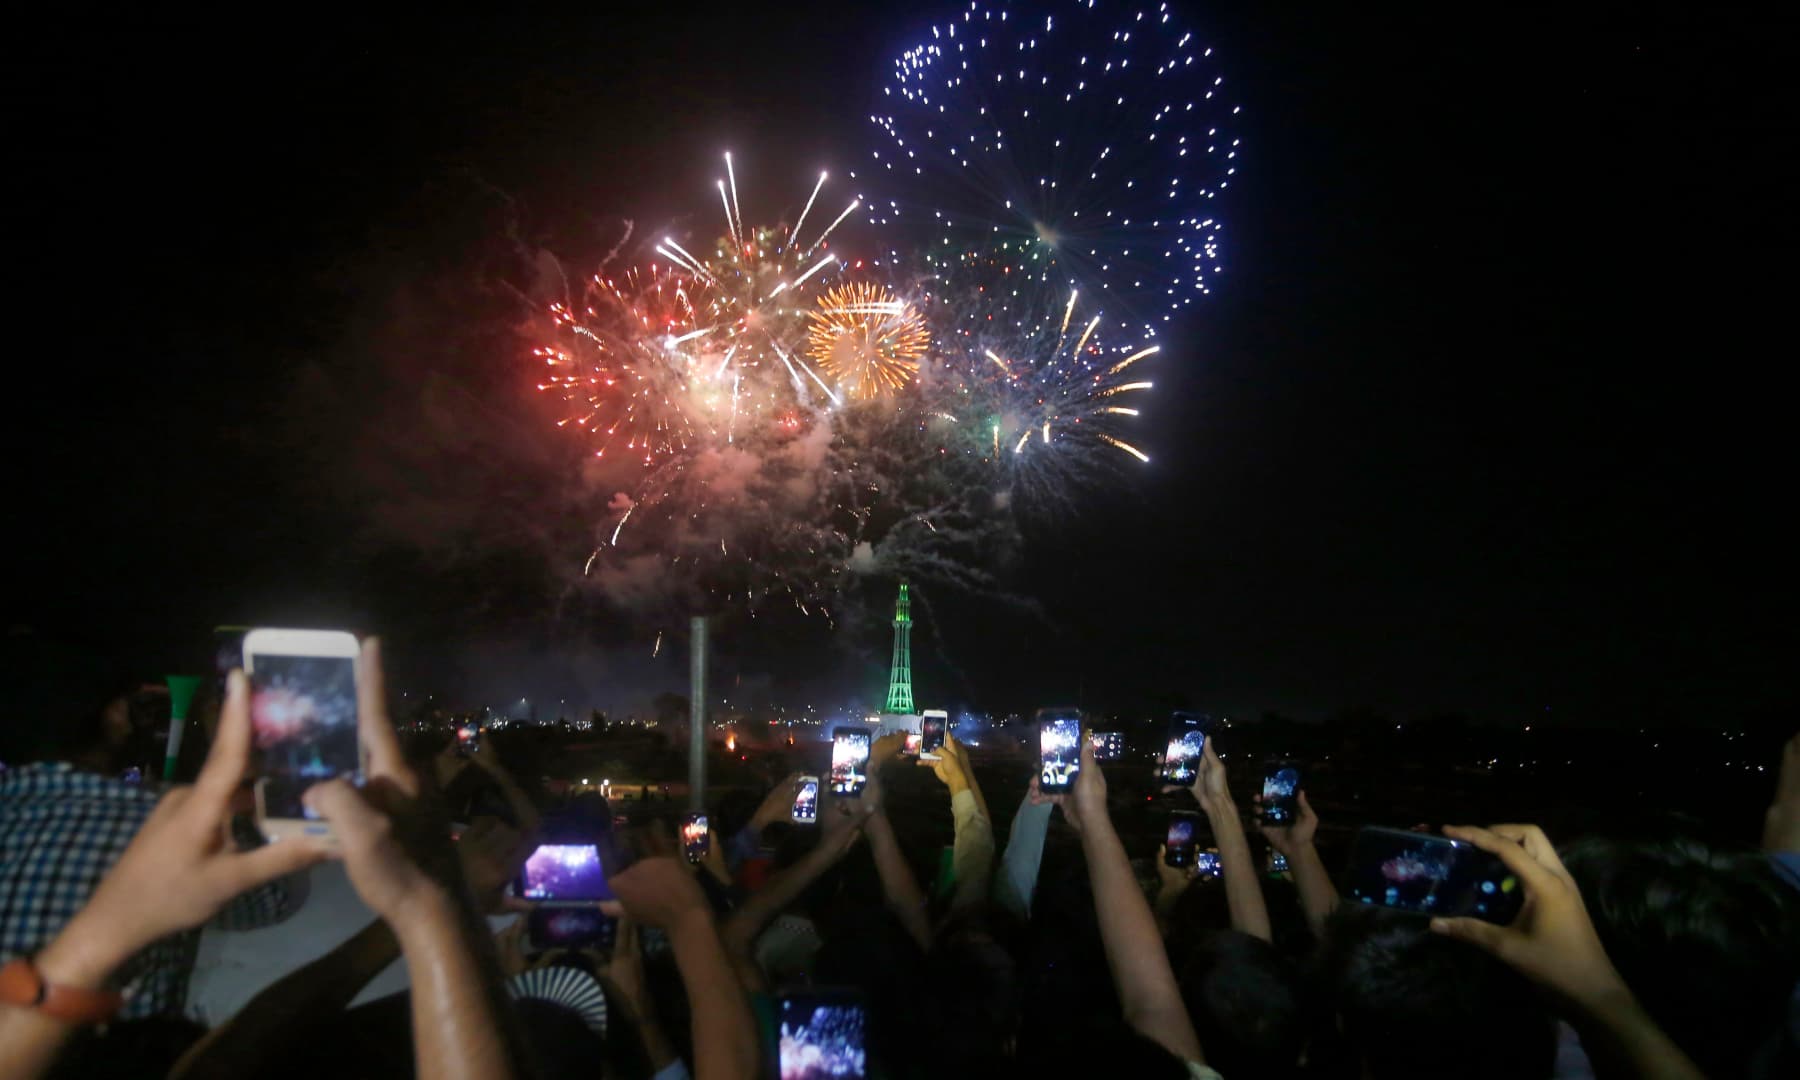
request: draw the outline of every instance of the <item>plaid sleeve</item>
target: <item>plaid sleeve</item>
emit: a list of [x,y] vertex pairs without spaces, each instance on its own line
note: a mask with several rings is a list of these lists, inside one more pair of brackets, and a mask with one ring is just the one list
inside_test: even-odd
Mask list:
[[299,910],[308,895],[310,878],[306,870],[265,883],[239,895],[228,904],[207,924],[209,928],[228,931],[244,931],[262,928],[282,922]]

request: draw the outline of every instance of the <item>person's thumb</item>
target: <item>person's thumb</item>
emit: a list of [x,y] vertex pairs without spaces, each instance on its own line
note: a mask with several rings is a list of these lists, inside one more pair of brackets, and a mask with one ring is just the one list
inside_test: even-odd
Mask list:
[[1508,933],[1506,928],[1477,919],[1462,917],[1452,918],[1438,917],[1430,920],[1430,929],[1435,933],[1466,942],[1491,954],[1500,956]]

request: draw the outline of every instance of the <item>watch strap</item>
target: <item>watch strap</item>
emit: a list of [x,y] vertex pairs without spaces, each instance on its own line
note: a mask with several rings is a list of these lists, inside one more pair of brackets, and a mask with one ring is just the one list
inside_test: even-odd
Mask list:
[[29,957],[20,956],[0,966],[0,1004],[33,1009],[63,1023],[78,1025],[98,1023],[113,1018],[123,1004],[123,995],[116,991],[84,989],[53,984],[44,979]]

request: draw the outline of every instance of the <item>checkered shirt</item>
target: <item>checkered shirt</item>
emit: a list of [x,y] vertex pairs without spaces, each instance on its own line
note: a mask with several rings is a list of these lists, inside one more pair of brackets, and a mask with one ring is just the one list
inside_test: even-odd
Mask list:
[[[141,786],[77,770],[65,763],[42,763],[0,773],[0,962],[41,949],[81,909],[152,811],[159,796]],[[119,975],[128,991],[122,1018],[182,1014],[200,933],[194,929],[157,941],[132,959]],[[209,925],[239,931],[272,924],[291,914],[290,889],[279,879],[238,896]]]

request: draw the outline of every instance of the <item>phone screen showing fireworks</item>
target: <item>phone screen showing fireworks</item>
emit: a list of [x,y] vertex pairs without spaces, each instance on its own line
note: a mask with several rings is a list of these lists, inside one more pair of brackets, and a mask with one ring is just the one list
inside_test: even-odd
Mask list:
[[833,795],[859,798],[867,781],[867,763],[870,751],[871,736],[867,730],[858,728],[836,728],[833,733],[833,744],[830,777]]
[[312,785],[344,775],[360,783],[360,765],[354,661],[348,656],[311,656],[265,653],[251,658],[251,712],[264,818],[317,820],[317,815],[303,804],[301,795]]
[[1162,778],[1164,783],[1191,787],[1197,778],[1199,765],[1204,752],[1206,726],[1205,719],[1199,714],[1177,712],[1172,719],[1163,761]]
[[935,756],[935,752],[943,746],[945,737],[946,721],[944,717],[927,715],[922,718],[918,753],[922,759]]
[[1170,868],[1183,868],[1194,864],[1197,850],[1198,813],[1177,810],[1170,813],[1165,841],[1164,861]]
[[459,727],[457,731],[458,750],[465,755],[473,755],[478,752],[480,741],[480,730],[476,725],[470,724]]
[[689,862],[698,863],[707,855],[710,846],[708,818],[705,813],[689,813],[684,820],[682,827],[682,839],[684,854]]
[[1366,904],[1407,911],[1446,916],[1469,916],[1500,924],[1512,922],[1523,902],[1523,890],[1518,881],[1498,858],[1470,845],[1439,836],[1366,826],[1358,833],[1353,847],[1350,898]]
[[544,844],[537,847],[523,865],[517,885],[517,895],[526,900],[554,903],[587,903],[613,899],[602,863],[599,847],[594,844]]
[[533,952],[542,952],[552,949],[595,949],[610,954],[616,936],[617,920],[595,907],[538,907],[528,913],[527,934]]
[[1285,856],[1281,852],[1271,851],[1269,861],[1269,874],[1274,875],[1286,874],[1290,872],[1289,864]]
[[810,991],[785,994],[779,999],[778,1060],[780,1080],[852,1080],[868,1076],[864,1046],[867,1017],[861,998],[850,992]]
[[801,778],[797,786],[791,814],[792,820],[797,823],[808,824],[816,822],[819,792],[819,781],[817,777],[807,776]]
[[1081,722],[1079,715],[1071,713],[1057,713],[1041,717],[1039,725],[1040,753],[1039,790],[1045,794],[1065,793],[1071,789],[1081,768],[1080,752]]
[[1195,865],[1197,876],[1216,878],[1222,877],[1222,866],[1217,850],[1196,851]]
[[1279,766],[1269,770],[1265,776],[1261,802],[1262,821],[1266,825],[1280,827],[1290,826],[1295,818],[1300,777],[1297,769],[1291,766]]
[[1107,732],[1095,731],[1089,733],[1096,761],[1116,761],[1122,758],[1124,751],[1124,742],[1123,733],[1115,731]]

